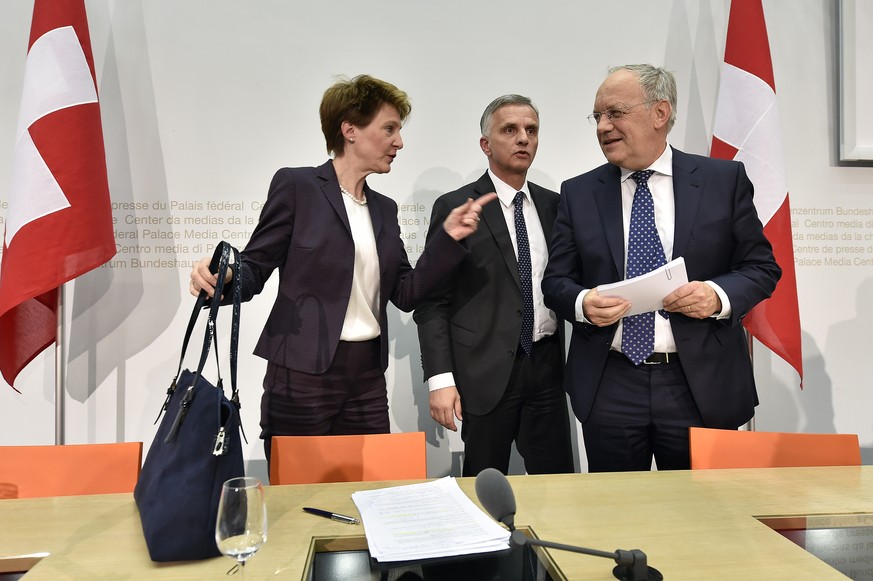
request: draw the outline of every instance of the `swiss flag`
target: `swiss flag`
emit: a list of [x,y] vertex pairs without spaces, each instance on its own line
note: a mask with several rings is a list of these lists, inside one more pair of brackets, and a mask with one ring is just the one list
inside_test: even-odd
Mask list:
[[710,157],[742,161],[755,188],[755,205],[766,235],[773,247],[776,260],[784,272],[772,296],[755,307],[744,319],[745,326],[752,335],[792,366],[800,376],[801,386],[803,377],[800,321],[797,294],[789,200],[785,175],[774,81],[768,38],[761,0],[732,0],[730,11],[724,61],[722,67]]
[[12,177],[0,270],[0,371],[8,384],[13,385],[18,374],[36,355],[56,340],[58,288],[66,282],[108,261],[115,253],[115,246],[100,113],[84,0],[35,0],[18,127],[16,132]]

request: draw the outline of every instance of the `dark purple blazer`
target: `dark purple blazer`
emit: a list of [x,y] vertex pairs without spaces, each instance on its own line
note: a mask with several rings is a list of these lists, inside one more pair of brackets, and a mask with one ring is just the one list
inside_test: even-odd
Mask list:
[[[683,370],[706,427],[735,428],[750,419],[758,402],[752,368],[741,321],[754,306],[771,295],[781,274],[753,204],[753,187],[741,163],[692,155],[673,149],[673,184],[675,200],[675,227],[672,258],[684,257],[689,280],[712,280],[724,290],[731,303],[732,315],[724,320],[690,318],[676,312],[669,315]],[[602,328],[575,320],[575,301],[581,290],[621,280],[624,275],[624,248],[619,167],[609,163],[562,183],[561,200],[550,246],[550,259],[542,283],[546,305],[574,325],[564,381],[577,417],[585,423],[595,398],[617,324]]]
[[[257,226],[243,252],[241,267],[242,297],[245,302],[261,291],[274,269],[279,269],[278,295],[253,353],[278,365],[309,374],[319,374],[326,371],[334,358],[350,296],[354,266],[354,245],[348,218],[333,165],[331,160],[316,168],[282,168],[275,174]],[[376,240],[380,273],[379,320],[381,331],[381,367],[383,372],[388,363],[388,342],[386,307],[389,300],[403,311],[410,311],[467,256],[467,248],[444,232],[428,243],[415,268],[410,266],[400,233],[395,201],[365,186],[364,190]]]

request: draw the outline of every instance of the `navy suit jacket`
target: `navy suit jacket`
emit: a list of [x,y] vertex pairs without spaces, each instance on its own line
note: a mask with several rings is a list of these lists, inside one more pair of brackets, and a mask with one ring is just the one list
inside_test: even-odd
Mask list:
[[[758,401],[750,358],[741,321],[753,306],[771,295],[781,274],[753,204],[753,188],[741,163],[692,155],[673,149],[673,184],[675,200],[675,227],[672,258],[684,257],[689,280],[712,280],[726,292],[731,304],[731,316],[727,320],[697,319],[670,312],[670,320],[682,367],[706,427],[735,428],[751,418]],[[546,304],[574,325],[564,382],[576,415],[584,423],[590,412],[617,326],[599,327],[575,320],[575,303],[580,291],[624,279],[625,263],[619,167],[608,164],[564,182],[543,287]]]
[[[282,168],[275,174],[257,225],[242,255],[241,274],[243,300],[248,300],[261,291],[274,269],[279,269],[279,285],[276,300],[253,353],[278,365],[309,374],[320,374],[327,370],[334,357],[350,297],[354,264],[354,245],[349,222],[333,165],[330,160],[317,168]],[[389,300],[402,310],[410,311],[442,280],[448,276],[467,254],[466,246],[455,241],[442,229],[427,246],[414,269],[410,266],[400,233],[395,201],[365,186],[365,193],[375,236],[380,269],[379,313],[382,370],[388,365],[388,340],[386,307]]]
[[[487,414],[496,406],[508,386],[521,331],[522,315],[522,297],[516,255],[500,202],[495,201],[483,207],[482,220],[476,233],[467,238],[470,253],[457,270],[432,296],[416,308],[414,316],[418,329],[425,379],[446,372],[453,372],[464,410],[479,415]],[[468,198],[475,199],[496,189],[487,172],[478,181],[439,197],[434,204],[429,239],[437,235],[448,212]],[[548,242],[558,206],[558,194],[529,182],[529,191]]]

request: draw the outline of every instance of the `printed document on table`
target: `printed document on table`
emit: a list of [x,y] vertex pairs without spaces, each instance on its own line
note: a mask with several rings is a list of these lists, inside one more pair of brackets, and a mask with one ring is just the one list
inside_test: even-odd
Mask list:
[[380,562],[403,561],[475,553],[485,553],[509,548],[509,532],[490,518],[463,493],[454,478],[446,477],[435,481],[352,493],[352,498],[360,513],[371,555]]
[[638,277],[596,287],[601,296],[625,298],[631,302],[631,309],[625,316],[634,315],[646,312],[660,310],[663,306],[663,299],[672,292],[683,285],[688,283],[688,279],[685,264],[683,257],[679,257],[657,269]]

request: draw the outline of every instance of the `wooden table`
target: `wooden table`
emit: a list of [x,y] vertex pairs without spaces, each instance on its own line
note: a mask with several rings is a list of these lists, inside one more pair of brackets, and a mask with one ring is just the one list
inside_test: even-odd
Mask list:
[[[753,469],[510,477],[518,505],[516,525],[530,525],[541,539],[605,550],[642,548],[651,564],[668,579],[729,579],[808,580],[846,579],[840,573],[759,522],[755,516],[873,513],[873,466],[854,467]],[[80,579],[222,579],[233,562],[225,557],[190,563],[155,564],[149,560],[132,494],[9,500],[0,500],[0,571],[15,568],[8,557],[47,552],[25,577],[25,581]],[[358,514],[350,497],[353,491],[399,484],[382,482],[268,487],[269,541],[246,567],[246,579],[302,579],[312,537],[363,537],[363,527],[346,525],[303,513],[302,506],[323,507],[347,514]],[[612,562],[599,558],[551,550],[550,555],[569,579],[611,580]],[[474,479],[458,479],[462,489],[475,500]]]

